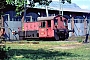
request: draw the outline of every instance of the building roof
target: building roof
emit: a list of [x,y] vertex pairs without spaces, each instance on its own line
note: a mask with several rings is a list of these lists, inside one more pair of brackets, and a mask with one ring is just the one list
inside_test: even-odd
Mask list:
[[[90,13],[90,10],[82,9],[77,5],[74,3],[69,4],[68,2],[64,3],[63,6],[63,11],[76,12],[77,12]],[[48,7],[49,10],[55,10],[62,11],[62,9],[59,8],[62,6],[62,3],[60,3],[57,1],[52,1]],[[33,8],[36,8],[45,9],[45,6],[40,6],[39,4],[35,4],[37,5]],[[60,5],[61,5],[61,6],[60,7]]]
[[[82,9],[74,3],[69,4],[68,2],[64,3],[63,6],[63,8],[71,8]],[[61,6],[59,5],[63,3],[60,3],[58,1],[55,1],[51,2],[49,6],[52,7],[59,7]]]

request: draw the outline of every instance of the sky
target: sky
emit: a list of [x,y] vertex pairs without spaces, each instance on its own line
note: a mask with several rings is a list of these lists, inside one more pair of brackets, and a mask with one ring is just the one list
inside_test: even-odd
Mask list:
[[[80,8],[85,9],[86,9],[90,10],[90,0],[71,0],[71,2],[77,4]],[[51,0],[54,1],[60,1],[58,0]]]

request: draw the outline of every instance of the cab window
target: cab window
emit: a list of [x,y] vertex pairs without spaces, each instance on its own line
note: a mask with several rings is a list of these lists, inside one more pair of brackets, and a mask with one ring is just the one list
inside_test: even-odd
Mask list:
[[54,19],[54,25],[58,25],[58,19]]
[[42,21],[41,24],[41,28],[45,28],[46,26],[46,25],[45,21]]
[[48,27],[51,27],[51,20],[48,20],[47,23],[48,23]]

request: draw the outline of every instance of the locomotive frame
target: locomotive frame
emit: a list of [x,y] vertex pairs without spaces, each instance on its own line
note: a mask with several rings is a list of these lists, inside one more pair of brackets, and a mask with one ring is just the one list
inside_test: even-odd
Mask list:
[[20,40],[27,39],[33,39],[31,38],[36,39],[53,39],[57,40],[64,39],[62,40],[68,39],[69,35],[69,32],[73,32],[73,30],[68,30],[68,26],[67,22],[68,24],[67,20],[68,22],[67,18],[63,17],[59,15],[55,16],[43,17],[38,17],[37,20],[39,21],[35,22],[24,22],[24,30],[19,30],[18,32],[19,38]]

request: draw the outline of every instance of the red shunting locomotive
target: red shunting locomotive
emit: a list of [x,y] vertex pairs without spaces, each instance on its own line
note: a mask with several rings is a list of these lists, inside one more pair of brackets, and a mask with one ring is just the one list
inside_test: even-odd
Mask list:
[[39,21],[35,22],[24,22],[24,30],[21,31],[21,30],[18,31],[19,37],[20,40],[25,39],[33,39],[31,38],[38,39],[52,39],[52,38],[56,40],[64,39],[62,40],[68,39],[69,35],[69,32],[73,32],[73,30],[68,30],[68,20],[66,18],[59,15],[55,16],[43,17],[38,17],[37,20]]

